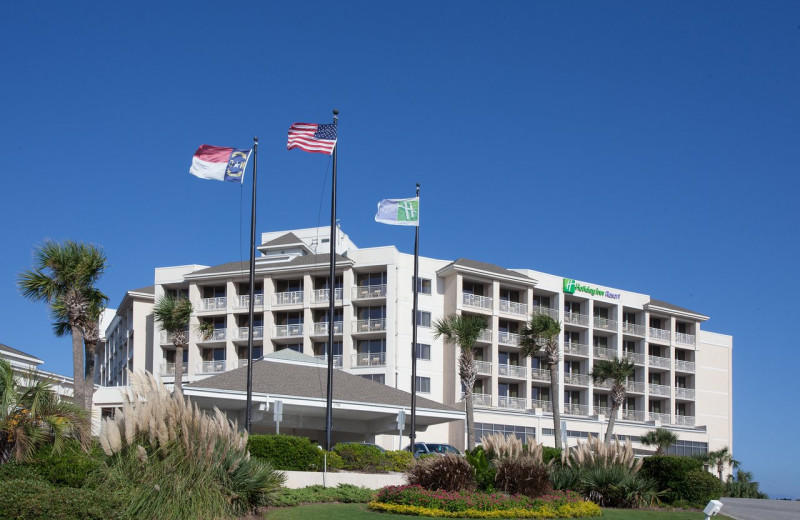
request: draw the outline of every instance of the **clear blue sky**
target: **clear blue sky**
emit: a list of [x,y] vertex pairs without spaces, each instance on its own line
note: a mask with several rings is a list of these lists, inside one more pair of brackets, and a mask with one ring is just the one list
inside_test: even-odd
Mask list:
[[772,496],[800,497],[800,452],[795,448],[800,415],[797,273],[800,171],[800,2],[676,1],[662,2],[327,2],[233,3],[131,2],[8,3],[0,21],[0,163],[2,167],[2,254],[0,258],[0,342],[44,358],[46,369],[70,374],[70,341],[52,337],[46,307],[20,298],[15,285],[17,273],[31,266],[31,248],[45,237],[88,241],[104,246],[111,265],[100,285],[116,306],[126,290],[153,283],[153,267],[191,263],[214,264],[248,257],[250,174],[244,186],[196,179],[187,173],[192,154],[200,144],[247,147],[255,134],[260,137],[258,231],[327,225],[329,217],[328,157],[285,149],[287,129],[292,122],[330,122],[332,107],[340,108],[339,213],[343,228],[360,247],[391,244],[411,253],[412,232],[374,223],[375,204],[380,198],[412,196],[415,182],[422,183],[422,255],[450,259],[465,257],[512,267],[525,267],[643,293],[712,316],[702,327],[734,336],[734,454]]

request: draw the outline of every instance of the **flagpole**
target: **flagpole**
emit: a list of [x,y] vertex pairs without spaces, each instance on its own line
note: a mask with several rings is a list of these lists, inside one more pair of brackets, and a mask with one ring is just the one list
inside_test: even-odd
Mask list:
[[[332,433],[333,374],[334,360],[333,352],[335,320],[335,263],[337,234],[336,225],[337,176],[337,160],[338,140],[333,150],[332,192],[330,234],[329,301],[328,344],[326,353],[328,362],[327,373],[326,427],[326,450],[330,451],[332,447],[331,439]],[[333,125],[336,126],[338,122],[338,109],[333,109]]]
[[246,400],[245,423],[245,429],[249,435],[251,429],[252,387],[253,347],[254,302],[255,298],[254,290],[255,282],[255,242],[256,210],[257,163],[258,137],[254,137],[253,154],[253,178],[252,191],[251,214],[250,254],[249,267],[249,288],[248,339],[247,391]]
[[[418,303],[419,281],[419,219],[415,228],[414,270],[414,289],[413,302],[412,333],[412,364],[411,387],[412,391],[411,406],[411,421],[410,442],[411,452],[414,453],[414,447],[416,435],[416,379],[417,357],[417,325]],[[416,197],[419,198],[420,188],[420,184],[416,183]]]

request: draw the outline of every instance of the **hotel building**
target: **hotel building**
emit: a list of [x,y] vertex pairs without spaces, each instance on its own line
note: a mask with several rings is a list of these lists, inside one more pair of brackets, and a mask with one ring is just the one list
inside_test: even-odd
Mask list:
[[[636,293],[526,269],[511,269],[467,259],[447,260],[420,257],[416,390],[422,398],[463,410],[462,391],[457,371],[457,347],[435,338],[434,321],[453,313],[483,316],[488,326],[476,345],[478,377],[474,392],[476,438],[496,432],[531,435],[548,445],[554,445],[549,372],[538,357],[524,358],[519,351],[520,332],[532,313],[546,313],[561,322],[558,390],[569,443],[605,431],[610,411],[609,384],[594,384],[590,375],[594,361],[627,356],[637,368],[627,383],[627,400],[616,418],[615,435],[632,440],[637,449],[639,435],[660,425],[673,431],[681,439],[670,451],[687,455],[732,446],[732,337],[703,330],[706,315]],[[202,389],[204,380],[246,365],[248,332],[253,329],[255,359],[288,349],[323,360],[327,351],[329,298],[335,298],[333,357],[335,368],[409,393],[411,389],[413,257],[392,247],[359,248],[339,229],[336,235],[336,280],[329,280],[330,233],[326,227],[262,233],[256,265],[256,284],[251,292],[248,281],[248,261],[211,266],[195,265],[155,268],[154,285],[126,293],[106,334],[106,346],[98,355],[98,384],[108,387],[126,385],[126,370],[151,370],[169,384],[175,376],[175,347],[153,319],[152,304],[165,294],[187,296],[194,304],[189,347],[184,354],[184,381]],[[465,446],[464,420],[451,420],[418,433],[418,439]],[[372,440],[393,449],[399,440],[384,430],[357,439],[340,432],[337,440]],[[194,333],[201,322],[213,324],[214,333],[205,340]],[[266,417],[253,425],[254,431],[275,431]],[[255,299],[254,323],[248,320],[249,298]]]

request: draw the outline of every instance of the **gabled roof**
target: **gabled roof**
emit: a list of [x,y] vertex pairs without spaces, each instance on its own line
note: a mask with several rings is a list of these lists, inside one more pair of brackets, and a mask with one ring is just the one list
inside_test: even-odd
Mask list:
[[300,245],[307,249],[309,249],[304,242],[293,233],[289,232],[281,236],[266,243],[260,245],[259,248],[270,248],[291,245]]
[[154,295],[154,287],[155,286],[152,285],[148,286],[128,291],[130,293],[138,293],[145,294]]
[[518,272],[512,271],[497,265],[473,260],[464,258],[460,258],[443,267],[436,274],[440,276],[445,276],[453,271],[468,272],[476,274],[492,275],[498,277],[509,278],[527,284],[535,284],[536,280]]
[[697,312],[660,300],[651,299],[646,305],[645,303],[645,308],[651,310],[660,310],[664,312],[681,315],[690,318],[697,319],[701,321],[705,321],[709,319],[709,317]]
[[[328,265],[330,256],[327,252],[326,254],[310,254],[296,257],[289,261],[274,264],[258,259],[256,261],[256,271],[264,271],[274,268],[284,269],[293,267],[310,266],[320,264]],[[249,268],[249,261],[239,261],[226,263],[198,270],[191,273],[185,276],[192,278],[199,276],[211,275],[224,273],[237,274],[248,272]],[[336,265],[352,265],[354,261],[344,256],[336,254]]]

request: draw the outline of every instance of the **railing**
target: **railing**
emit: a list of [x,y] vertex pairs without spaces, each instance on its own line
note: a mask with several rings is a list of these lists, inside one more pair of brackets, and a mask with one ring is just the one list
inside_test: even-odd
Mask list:
[[493,331],[490,329],[484,329],[479,336],[478,335],[477,341],[491,343],[493,339],[492,335]]
[[544,314],[549,316],[555,320],[559,320],[558,314],[558,310],[552,308],[534,305],[533,308],[533,314]]
[[[343,364],[343,355],[333,355],[333,364],[334,368],[342,368]],[[328,359],[328,355],[319,355],[314,357],[327,365]]]
[[532,408],[540,408],[544,412],[552,412],[552,402],[548,400],[532,400]]
[[527,367],[508,364],[498,364],[498,375],[503,376],[519,378],[526,378],[527,372]]
[[670,368],[670,358],[666,358],[657,356],[652,356],[648,356],[648,365],[653,367],[664,368]]
[[564,344],[564,353],[567,354],[582,356],[589,356],[589,345],[584,344],[568,342]]
[[353,353],[351,359],[351,364],[358,367],[373,366],[384,366],[386,363],[386,352],[376,352],[374,353]]
[[628,359],[635,364],[640,365],[645,365],[645,355],[641,353],[631,352],[623,352],[623,357]]
[[464,305],[477,308],[483,309],[492,310],[493,304],[493,299],[490,297],[476,295],[468,293],[462,293],[462,301]]
[[274,326],[274,337],[294,337],[303,335],[303,323],[299,324],[279,325]]
[[280,292],[273,294],[273,304],[277,306],[302,304],[304,299],[304,294],[302,290],[300,291],[296,291]]
[[678,425],[687,426],[695,426],[695,417],[693,416],[676,415],[674,424]]
[[675,391],[676,398],[687,399],[695,399],[695,389],[691,388],[682,388],[678,387]]
[[[237,339],[242,340],[249,340],[249,327],[239,327],[237,330]],[[263,340],[263,326],[254,326],[253,329],[253,340]]]
[[564,315],[564,320],[563,320],[565,324],[571,324],[575,325],[588,326],[590,321],[590,316],[585,314],[576,313],[570,312],[565,312]]
[[616,331],[618,323],[616,320],[594,316],[594,327],[600,329],[607,330]]
[[492,367],[492,363],[484,361],[476,361],[477,373],[483,375],[491,375]]
[[668,386],[650,383],[649,386],[649,391],[650,395],[657,396],[669,396],[671,388]]
[[515,346],[519,346],[520,340],[520,335],[515,333],[499,331],[498,334],[498,343],[500,343]]
[[[175,363],[162,363],[160,369],[160,376],[174,376],[176,372],[175,371]],[[182,374],[187,376],[188,372],[188,363],[184,362],[182,368]]]
[[675,360],[675,369],[678,371],[695,373],[695,362],[690,361]]
[[625,420],[640,421],[644,421],[646,417],[645,411],[641,410],[629,410],[625,409],[622,413],[622,418]]
[[649,414],[650,420],[655,421],[659,421],[663,423],[669,424],[671,422],[670,415],[671,414],[669,414],[650,412]]
[[[329,335],[329,326],[328,322],[314,322],[313,325],[313,335]],[[338,335],[343,333],[343,321],[334,321],[334,325],[333,330],[334,334]]]
[[611,349],[603,347],[594,347],[594,352],[593,357],[596,359],[606,360],[610,360],[618,357],[618,351],[615,349]]
[[550,377],[550,373],[549,369],[532,368],[531,371],[531,376],[533,380],[540,381],[545,381],[549,382],[551,378]]
[[503,408],[515,409],[522,410],[526,409],[526,398],[509,397],[500,395],[498,398],[498,407]]
[[589,385],[590,378],[587,374],[569,373],[564,373],[564,382],[568,384],[580,385],[587,386]]
[[473,393],[472,396],[473,405],[481,407],[491,407],[491,394],[477,394]]
[[225,341],[228,335],[226,328],[220,328],[218,329],[213,329],[209,337],[204,337],[200,334],[198,338],[198,342],[210,342]]
[[[317,289],[311,291],[311,303],[330,303],[330,289]],[[334,292],[336,302],[342,301],[343,297],[343,288],[336,288]]]
[[352,322],[351,332],[358,333],[380,332],[386,330],[386,321],[383,317],[379,319],[375,319],[357,320]]
[[353,286],[351,294],[353,299],[361,299],[386,298],[387,287],[385,283],[379,285],[369,285],[354,287]]
[[594,387],[597,388],[607,389],[611,389],[614,384],[614,382],[610,380],[606,380],[604,381],[600,381],[594,382]]
[[649,330],[649,337],[652,338],[661,340],[666,341],[670,340],[670,330],[661,329],[650,327]]
[[200,310],[204,311],[217,310],[225,310],[227,307],[227,297],[216,297],[214,298],[205,298],[200,301]]
[[[235,308],[249,308],[250,295],[240,295],[235,301]],[[254,300],[254,307],[262,307],[264,302],[264,298],[263,294],[256,294]]]
[[597,414],[601,414],[606,416],[608,418],[611,412],[611,408],[607,406],[595,406],[594,409],[594,413]]
[[645,389],[644,382],[636,381],[629,381],[625,384],[627,392],[644,393]]
[[624,334],[628,334],[640,336],[646,336],[646,328],[644,325],[640,325],[633,323],[623,322],[622,326],[622,330]]
[[695,336],[691,334],[681,333],[676,333],[675,341],[678,343],[690,345],[695,345],[696,341]]
[[203,361],[197,364],[197,373],[201,374],[216,373],[226,372],[227,365],[225,360],[218,360],[216,361]]
[[588,415],[589,411],[588,405],[576,404],[564,404],[563,409],[565,414],[582,415]]
[[528,307],[527,304],[502,299],[499,301],[500,311],[511,314],[520,315],[526,316]]

